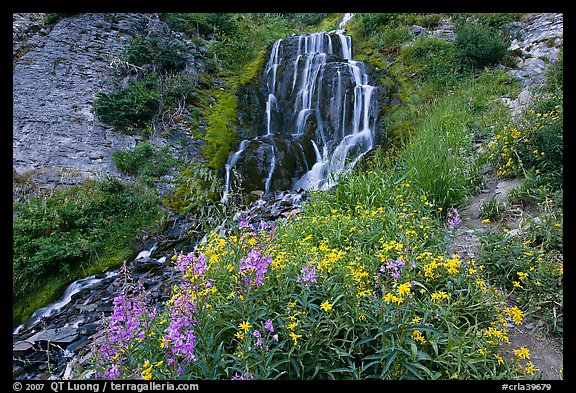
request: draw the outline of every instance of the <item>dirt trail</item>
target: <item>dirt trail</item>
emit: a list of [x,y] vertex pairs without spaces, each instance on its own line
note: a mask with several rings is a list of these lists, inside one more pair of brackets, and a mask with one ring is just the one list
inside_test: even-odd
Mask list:
[[[491,173],[485,173],[484,190],[480,193],[469,197],[465,207],[459,211],[461,222],[451,246],[450,253],[456,252],[463,258],[473,259],[477,256],[481,246],[478,237],[479,233],[488,229],[495,224],[489,223],[483,223],[479,217],[482,204],[494,198],[504,200],[507,191],[520,185],[520,179],[505,180],[497,177]],[[517,349],[523,346],[530,350],[530,359],[537,370],[536,375],[543,380],[559,380],[563,378],[560,371],[563,366],[563,346],[558,338],[546,335],[534,328],[536,324],[534,320],[526,318],[520,326],[510,324],[508,335],[510,342],[510,346],[502,349],[507,350]],[[510,229],[518,228],[520,217],[516,215],[511,215],[503,223]]]

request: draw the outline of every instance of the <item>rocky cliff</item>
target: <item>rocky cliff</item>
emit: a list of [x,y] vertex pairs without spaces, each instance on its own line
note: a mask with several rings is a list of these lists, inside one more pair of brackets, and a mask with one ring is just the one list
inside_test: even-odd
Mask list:
[[[77,183],[88,177],[107,175],[122,177],[111,161],[111,152],[116,149],[133,148],[141,137],[117,132],[114,128],[100,121],[93,112],[93,104],[99,93],[114,91],[126,84],[131,76],[119,69],[123,64],[119,59],[125,44],[153,33],[161,39],[180,39],[154,14],[126,14],[84,13],[67,16],[52,24],[44,23],[42,14],[14,14],[13,21],[13,166],[15,174],[42,188],[51,188],[55,185]],[[189,55],[184,72],[197,75],[198,60]],[[157,137],[155,143],[162,145],[166,141]]]

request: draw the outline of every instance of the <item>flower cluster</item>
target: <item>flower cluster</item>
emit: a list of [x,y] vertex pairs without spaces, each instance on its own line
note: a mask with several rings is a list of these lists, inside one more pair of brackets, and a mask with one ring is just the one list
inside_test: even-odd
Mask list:
[[246,257],[243,257],[240,261],[240,273],[245,284],[249,287],[257,287],[261,285],[268,268],[272,262],[272,259],[270,255],[262,255],[258,248],[253,248]]
[[392,279],[396,280],[400,278],[403,269],[406,264],[403,258],[398,258],[392,262],[392,260],[388,261],[385,265],[381,266],[377,274],[377,281],[382,281],[382,276],[388,274]]
[[106,333],[106,339],[97,351],[101,357],[101,364],[105,366],[103,375],[96,373],[96,377],[102,376],[106,379],[115,379],[120,377],[122,365],[125,361],[126,351],[136,341],[141,341],[146,337],[146,332],[156,315],[156,310],[153,308],[148,308],[144,301],[145,291],[140,291],[138,296],[131,299],[126,293],[116,296],[113,301],[113,312],[108,322]]
[[309,267],[307,266],[303,266],[300,271],[301,275],[297,277],[297,282],[299,283],[303,283],[306,288],[308,288],[313,284],[317,282],[316,271],[316,267],[314,266]]
[[461,219],[458,210],[455,208],[449,208],[448,211],[447,222],[450,229],[452,230],[456,229],[459,224],[461,223]]
[[173,295],[169,302],[170,318],[169,325],[165,330],[161,346],[167,353],[168,360],[167,361],[168,365],[173,366],[178,365],[177,371],[182,375],[183,371],[181,365],[189,362],[193,362],[197,359],[194,354],[196,337],[193,328],[196,323],[194,316],[197,308],[196,301],[199,292],[205,287],[210,288],[213,282],[205,280],[205,275],[207,268],[206,257],[201,253],[197,258],[191,253],[187,255],[181,253],[176,260],[176,268],[181,274],[183,279],[181,285],[173,287]]

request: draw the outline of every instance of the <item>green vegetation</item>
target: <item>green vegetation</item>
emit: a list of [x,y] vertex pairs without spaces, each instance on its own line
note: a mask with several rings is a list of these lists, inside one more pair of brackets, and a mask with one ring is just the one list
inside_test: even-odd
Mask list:
[[117,127],[121,127],[131,131],[136,128],[145,126],[150,124],[151,119],[156,115],[159,107],[158,79],[154,77],[141,81],[133,81],[129,83],[128,87],[115,92],[103,93],[99,95],[94,104],[94,110],[98,117],[104,122],[108,123]]
[[508,39],[503,39],[497,31],[478,23],[463,22],[456,25],[456,38],[454,44],[458,53],[458,61],[461,69],[478,68],[482,68],[500,63],[504,58],[510,43]]
[[221,177],[217,175],[215,171],[208,168],[198,163],[191,163],[176,176],[174,189],[164,196],[162,200],[165,206],[171,210],[181,214],[188,214],[192,212],[201,217],[207,217],[211,214],[216,214],[215,203],[220,200],[222,190],[224,186]]
[[[141,184],[125,185],[116,180],[108,179],[101,181],[89,181],[82,185],[57,191],[53,195],[31,198],[26,201],[14,204],[15,217],[13,223],[13,323],[17,324],[27,318],[39,305],[44,305],[58,295],[71,281],[102,270],[94,270],[119,266],[129,250],[142,229],[153,224],[158,217],[159,211],[158,201],[152,190]],[[54,280],[57,284],[46,285]]]
[[[499,99],[505,94],[516,95],[518,88],[503,70],[489,68],[494,61],[503,61],[495,36],[485,36],[485,25],[473,25],[459,45],[430,38],[417,39],[412,45],[383,39],[386,28],[405,32],[405,24],[416,22],[434,26],[441,18],[414,14],[360,15],[349,29],[365,36],[356,49],[386,72],[402,87],[394,92],[401,103],[385,112],[383,122],[398,131],[393,144],[379,148],[362,172],[354,171],[340,178],[338,186],[329,192],[314,192],[298,217],[276,223],[276,228],[244,225],[241,218],[225,232],[213,232],[194,253],[174,255],[172,261],[182,275],[163,311],[144,307],[146,292],[132,291],[130,281],[120,293],[124,306],[116,308],[111,320],[125,321],[129,310],[139,310],[143,340],[121,337],[111,328],[106,335],[114,345],[94,349],[94,367],[101,377],[212,379],[534,379],[538,364],[530,359],[530,348],[515,345],[510,339],[511,325],[521,326],[529,318],[539,318],[548,331],[557,334],[563,332],[562,293],[561,182],[555,174],[562,160],[546,159],[546,154],[527,158],[522,144],[555,154],[562,141],[561,91],[554,89],[524,115],[522,142],[514,137],[501,144],[503,130],[518,128]],[[517,209],[517,204],[530,203],[539,220],[528,218],[530,229],[513,235],[503,221],[485,234],[477,261],[449,252],[459,222],[457,213],[467,195],[479,190],[483,179],[480,165],[491,165],[495,170],[516,168],[510,175],[524,176],[523,187],[510,194],[509,205],[485,205],[486,220],[502,218],[500,209]],[[380,47],[380,55],[394,53],[394,59],[386,67],[370,45],[373,38],[394,46],[392,52]],[[487,38],[485,51],[477,58],[467,52],[481,37]],[[476,16],[491,26],[501,26],[502,17],[492,14]],[[489,148],[482,154],[472,147],[475,140],[486,140]],[[507,166],[510,151],[517,152],[520,159]],[[554,85],[559,86],[558,70],[552,72]]]
[[[119,290],[106,338],[92,347],[92,365],[99,378],[172,379],[442,379],[495,380],[536,378],[537,360],[530,358],[530,349],[512,342],[513,329],[534,320],[538,329],[560,339],[563,332],[563,55],[550,65],[547,84],[519,120],[514,120],[500,98],[517,96],[520,87],[496,64],[508,61],[502,31],[518,14],[484,14],[454,15],[412,14],[357,14],[347,27],[354,40],[355,57],[372,63],[398,103],[381,109],[389,143],[378,148],[372,159],[363,163],[364,170],[347,173],[331,192],[313,192],[299,215],[269,225],[247,226],[240,217],[222,231],[213,231],[193,253],[173,255],[171,262],[180,274],[173,282],[171,299],[160,308],[146,303],[147,293],[128,280]],[[207,51],[212,75],[199,84],[189,80],[184,92],[175,94],[178,76],[161,76],[160,106],[181,103],[197,109],[206,132],[206,163],[187,164],[176,178],[174,191],[163,198],[164,206],[182,214],[213,214],[220,187],[215,171],[224,163],[237,135],[237,90],[253,82],[265,63],[265,48],[286,33],[305,31],[313,25],[334,26],[335,15],[285,14],[165,14],[163,19],[196,40],[213,39]],[[153,200],[114,183],[91,192],[72,191],[18,205],[14,241],[16,297],[37,290],[43,274],[71,275],[100,250],[111,250],[107,258],[118,258],[125,243],[97,248],[143,224],[157,211]],[[484,205],[479,218],[492,225],[480,237],[481,249],[475,259],[450,251],[459,226],[458,213],[468,195],[481,190],[485,172],[488,167],[500,178],[519,177],[522,185],[510,193],[504,205],[493,200]],[[140,144],[134,151],[114,153],[118,169],[139,175],[152,172],[163,162],[149,144]],[[434,29],[446,17],[453,18],[458,34],[454,41],[410,36],[412,24]],[[156,62],[153,42],[134,42],[126,52],[135,63]],[[515,232],[505,224],[513,214],[522,217]],[[90,193],[92,198],[71,197]]]
[[170,157],[169,147],[167,146],[157,150],[148,140],[137,144],[134,149],[120,150],[116,150],[112,152],[112,159],[116,167],[125,174],[134,175],[157,177],[167,174],[169,170],[176,161]]

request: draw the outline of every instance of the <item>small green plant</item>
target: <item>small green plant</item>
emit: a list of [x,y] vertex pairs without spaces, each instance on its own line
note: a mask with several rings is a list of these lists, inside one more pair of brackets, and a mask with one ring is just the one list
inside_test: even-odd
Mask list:
[[133,175],[139,175],[157,177],[167,174],[175,160],[170,158],[169,147],[167,146],[157,150],[150,141],[144,141],[137,144],[134,149],[120,150],[116,150],[112,152],[112,159],[118,170],[126,174]]
[[223,187],[222,181],[215,171],[198,163],[191,163],[178,174],[175,181],[174,189],[163,197],[163,203],[170,209],[181,214],[195,213],[203,217],[214,211],[213,206],[221,197],[221,191]]
[[479,214],[479,218],[483,220],[488,220],[491,222],[496,222],[501,221],[504,217],[507,208],[505,204],[496,198],[492,198],[481,205]]
[[147,125],[157,113],[160,104],[159,99],[160,95],[158,91],[158,79],[156,75],[152,73],[145,81],[130,82],[126,88],[113,92],[100,94],[94,103],[94,110],[100,120],[106,123],[129,130],[139,127],[143,127]]

